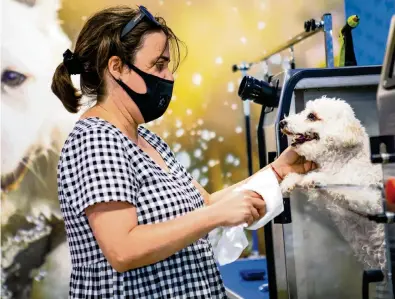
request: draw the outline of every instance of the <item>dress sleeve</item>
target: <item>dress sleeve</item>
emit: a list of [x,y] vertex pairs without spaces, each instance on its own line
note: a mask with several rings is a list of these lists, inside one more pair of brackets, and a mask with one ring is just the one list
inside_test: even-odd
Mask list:
[[86,208],[97,203],[104,202],[117,201],[128,202],[136,207],[136,197],[138,193],[139,185],[136,179],[135,170],[132,164],[128,158],[126,150],[122,140],[115,134],[109,130],[97,129],[90,129],[75,136],[63,154],[60,172],[64,195],[69,203],[78,215],[82,214]]

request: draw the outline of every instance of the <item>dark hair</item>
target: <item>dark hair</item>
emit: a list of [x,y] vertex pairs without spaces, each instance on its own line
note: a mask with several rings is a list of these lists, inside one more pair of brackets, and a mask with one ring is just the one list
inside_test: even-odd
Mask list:
[[70,112],[75,113],[79,111],[82,94],[91,97],[95,97],[99,100],[101,96],[105,94],[105,89],[103,77],[108,65],[108,60],[113,56],[117,56],[124,62],[134,62],[136,52],[141,48],[143,41],[143,37],[147,34],[152,32],[163,31],[171,45],[173,66],[175,71],[179,65],[180,61],[180,43],[182,43],[168,26],[163,18],[159,17],[154,18],[160,23],[160,27],[144,19],[130,32],[125,36],[121,40],[120,35],[122,30],[130,20],[137,16],[140,10],[125,6],[116,6],[99,11],[87,20],[78,37],[75,47],[74,55],[82,65],[83,70],[80,77],[81,93],[74,87],[68,70],[63,62],[58,66],[54,74],[51,88],[53,92],[62,102],[65,108]]

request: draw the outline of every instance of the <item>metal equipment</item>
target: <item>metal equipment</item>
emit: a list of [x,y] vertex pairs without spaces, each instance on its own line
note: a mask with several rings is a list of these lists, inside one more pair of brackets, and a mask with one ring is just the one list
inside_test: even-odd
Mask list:
[[[284,199],[285,211],[274,220],[272,225],[265,227],[265,239],[266,243],[270,298],[313,298],[360,298],[363,270],[354,257],[352,252],[348,245],[338,234],[333,224],[319,213],[302,193],[294,192],[291,199]],[[280,131],[278,124],[286,115],[303,111],[306,102],[324,95],[341,98],[350,104],[370,135],[378,135],[378,128],[376,110],[376,93],[380,75],[380,67],[351,67],[349,68],[317,69],[303,69],[289,70],[285,75],[279,105],[274,111],[273,115],[267,115],[259,129],[262,137],[259,141],[263,150],[260,157],[264,163],[269,163],[288,146],[288,140]]]
[[[395,179],[395,14],[392,18],[387,42],[387,46],[383,64],[380,81],[377,94],[377,103],[379,132],[379,136],[371,138],[371,159],[373,163],[378,163],[382,164],[383,174],[383,178],[386,186]],[[388,247],[388,251],[387,256],[389,273],[388,274],[389,279],[392,284],[392,295],[394,298],[395,290],[395,279],[394,275],[395,265],[395,224],[387,226],[386,234]],[[389,197],[394,195],[389,193],[394,191],[386,187],[387,193],[383,194],[386,198],[386,211],[395,212],[391,207],[391,203]]]
[[313,19],[306,21],[304,25],[304,31],[289,40],[285,43],[279,46],[255,61],[247,63],[236,64],[232,66],[232,72],[243,71],[247,71],[254,65],[267,60],[274,55],[283,51],[283,50],[290,49],[291,53],[291,69],[295,69],[295,64],[293,54],[293,47],[297,44],[310,37],[320,32],[324,32],[325,40],[325,49],[326,67],[330,68],[334,66],[333,42],[332,29],[332,15],[328,13],[322,16],[321,20],[317,21]]
[[[388,274],[377,271],[366,271],[356,259],[349,245],[341,237],[332,223],[315,208],[301,192],[293,192],[292,199],[284,199],[285,211],[265,227],[265,236],[269,294],[271,299],[283,298],[365,298],[376,289],[369,288],[369,284],[379,282],[386,277],[390,279],[385,285],[386,298],[392,298],[393,279],[392,270],[395,263],[395,226],[387,225],[388,263]],[[255,87],[261,86],[262,90],[251,94],[244,94],[243,99],[251,99],[262,105],[262,111],[258,126],[258,138],[260,166],[263,167],[274,160],[288,145],[287,137],[280,133],[279,123],[286,115],[302,111],[307,101],[326,95],[330,97],[342,98],[352,106],[356,115],[372,138],[372,161],[383,163],[384,179],[395,176],[394,158],[395,154],[395,27],[395,16],[392,21],[383,68],[379,66],[314,69],[289,69],[280,80],[281,93],[272,85],[267,86],[261,82],[255,82]],[[240,86],[239,95],[243,94],[245,83]],[[267,110],[268,105],[272,110]]]

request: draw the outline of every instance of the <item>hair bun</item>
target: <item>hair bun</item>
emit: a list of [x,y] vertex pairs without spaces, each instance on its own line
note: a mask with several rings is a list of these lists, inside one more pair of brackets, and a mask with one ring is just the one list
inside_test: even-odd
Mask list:
[[81,74],[84,70],[83,64],[81,62],[75,54],[73,53],[68,49],[64,52],[63,57],[63,62],[67,70],[70,75]]

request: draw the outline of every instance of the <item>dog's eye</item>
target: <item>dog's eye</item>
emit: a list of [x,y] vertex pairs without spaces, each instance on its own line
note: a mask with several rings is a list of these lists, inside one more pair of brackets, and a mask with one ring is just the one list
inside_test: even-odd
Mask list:
[[316,115],[313,113],[309,113],[307,117],[308,120],[312,121],[316,121],[318,119]]
[[17,87],[21,85],[25,81],[27,77],[23,74],[18,72],[9,70],[5,70],[2,74],[1,78],[1,82],[6,85],[10,87]]

